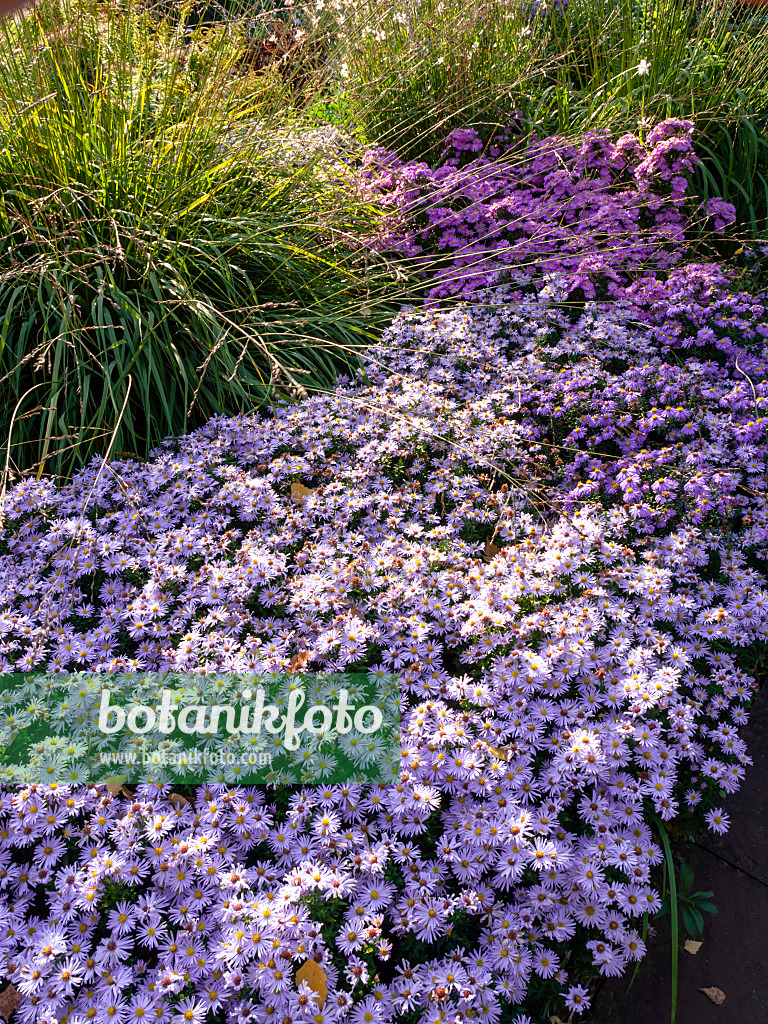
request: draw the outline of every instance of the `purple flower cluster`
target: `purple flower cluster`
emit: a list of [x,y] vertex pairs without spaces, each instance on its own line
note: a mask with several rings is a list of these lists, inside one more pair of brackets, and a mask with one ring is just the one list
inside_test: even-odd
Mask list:
[[714,219],[714,229],[717,231],[723,231],[728,226],[735,222],[735,208],[732,204],[719,198],[712,198],[707,201],[706,206],[706,217]]
[[[24,999],[18,1012],[24,1021],[201,1021],[212,1011],[228,1021],[385,1024],[412,1010],[423,1024],[499,1019],[504,1009],[523,1024],[526,992],[536,978],[577,1014],[590,1005],[582,960],[602,975],[619,975],[644,952],[638,922],[661,902],[651,872],[662,856],[648,825],[650,809],[665,820],[695,810],[716,832],[728,827],[721,798],[739,787],[750,759],[740,735],[756,685],[738,663],[738,648],[768,637],[768,525],[765,405],[768,401],[768,310],[714,265],[677,266],[658,249],[664,272],[617,284],[615,302],[586,301],[569,315],[556,305],[585,255],[562,255],[541,280],[474,290],[470,306],[402,311],[357,377],[272,417],[215,418],[201,430],[162,447],[149,462],[96,460],[65,487],[27,479],[7,493],[0,539],[0,671],[286,671],[297,654],[304,670],[399,672],[405,697],[400,784],[383,787],[337,786],[296,791],[282,810],[258,789],[211,787],[180,808],[160,786],[142,786],[128,800],[76,785],[0,791],[0,958]],[[555,155],[533,183],[530,214],[550,248],[565,239],[541,197],[557,176]],[[607,142],[572,155],[608,178],[621,159]],[[686,159],[683,129],[657,137],[675,145],[651,160],[654,176]],[[322,1006],[295,973],[310,958],[325,971],[328,995]],[[680,189],[652,208],[656,224],[678,229]],[[607,274],[614,260],[597,250],[597,230],[589,242]],[[623,266],[651,258],[639,241]],[[583,189],[562,194],[602,196],[589,176]],[[595,217],[599,208],[584,198],[579,218]],[[520,235],[532,258],[534,231]]]
[[[614,141],[604,129],[590,132],[574,143],[558,136],[542,140],[524,136],[521,121],[514,121],[485,147],[474,128],[452,131],[435,170],[424,163],[403,164],[396,154],[380,148],[368,150],[349,187],[386,211],[382,231],[366,243],[379,250],[391,249],[425,263],[425,274],[435,282],[428,294],[431,301],[451,296],[469,297],[478,289],[506,282],[511,274],[536,282],[553,275],[566,282],[565,294],[573,298],[623,298],[626,287],[643,272],[667,270],[677,264],[685,251],[687,175],[695,169],[697,158],[692,145],[694,122],[670,118],[651,130],[644,141],[629,133]],[[736,218],[733,205],[718,199],[708,201],[705,218],[712,218],[714,230],[721,231]],[[448,257],[446,266],[434,274],[433,257]]]

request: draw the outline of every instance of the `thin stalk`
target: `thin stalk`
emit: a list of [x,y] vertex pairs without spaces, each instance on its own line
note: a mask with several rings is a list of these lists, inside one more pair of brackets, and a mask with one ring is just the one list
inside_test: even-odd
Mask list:
[[[648,912],[646,911],[643,916],[643,924],[641,937],[643,942],[645,942],[648,929]],[[640,964],[640,960],[637,960],[628,986],[625,995],[627,995],[631,989],[638,971]]]
[[652,811],[650,816],[658,831],[663,845],[669,883],[671,932],[672,954],[672,984],[670,1024],[675,1024],[676,1020],[678,976],[678,950],[679,933],[677,892],[674,861],[666,830],[662,820]]

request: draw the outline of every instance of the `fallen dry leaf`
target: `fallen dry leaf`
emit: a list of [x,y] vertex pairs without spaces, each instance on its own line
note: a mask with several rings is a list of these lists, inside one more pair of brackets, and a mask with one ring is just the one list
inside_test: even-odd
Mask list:
[[684,944],[685,951],[693,955],[697,954],[703,943],[700,941],[693,940],[691,939],[687,939]]
[[21,1000],[20,994],[13,984],[9,984],[0,994],[0,1014],[8,1022]]
[[493,747],[489,747],[489,751],[499,760],[507,761],[509,757],[509,752],[502,748]]
[[295,480],[291,485],[290,491],[292,496],[301,504],[306,497],[314,493],[312,489],[306,487]]
[[133,792],[125,786],[125,781],[128,777],[113,776],[106,783],[106,787],[109,793],[113,798],[121,795],[128,796],[132,796]]
[[168,797],[168,801],[173,807],[180,808],[190,803],[189,800],[181,794],[177,793],[173,793]]
[[365,620],[365,614],[363,610],[351,603],[345,603],[344,606],[345,610],[348,611],[351,616],[359,619],[364,622]]
[[715,1005],[721,1005],[726,999],[725,993],[720,989],[716,987],[700,988],[700,991],[704,993]]
[[483,560],[488,563],[492,561],[493,557],[501,551],[501,548],[495,545],[491,540],[487,540],[483,557]]
[[289,665],[289,672],[295,672],[304,667],[309,659],[311,658],[311,652],[307,651],[304,651],[292,656]]
[[316,994],[316,1000],[320,1008],[322,1008],[327,998],[327,984],[326,986],[327,975],[321,966],[313,960],[309,960],[295,973],[295,979],[297,987],[302,983],[306,983]]

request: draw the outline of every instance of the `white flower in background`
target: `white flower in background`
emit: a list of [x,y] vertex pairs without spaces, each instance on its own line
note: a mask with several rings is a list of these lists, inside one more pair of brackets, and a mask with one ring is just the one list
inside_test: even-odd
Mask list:
[[639,63],[637,69],[637,74],[643,76],[649,75],[650,71],[650,66],[648,62],[645,58],[642,58]]

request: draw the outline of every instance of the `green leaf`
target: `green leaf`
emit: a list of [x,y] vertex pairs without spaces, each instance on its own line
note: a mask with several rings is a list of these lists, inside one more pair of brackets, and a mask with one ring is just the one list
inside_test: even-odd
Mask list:
[[695,920],[691,908],[683,905],[681,915],[683,924],[686,931],[691,935],[697,935]]
[[693,919],[695,927],[695,935],[698,936],[703,932],[704,926],[704,919],[697,909],[693,908],[691,910],[691,915]]
[[700,911],[704,911],[713,914],[717,914],[718,910],[716,906],[710,902],[706,901],[702,901],[697,903],[697,907]]
[[694,876],[692,867],[688,859],[684,859],[681,864],[680,877],[681,887],[683,895],[687,894],[693,883],[693,878]]

